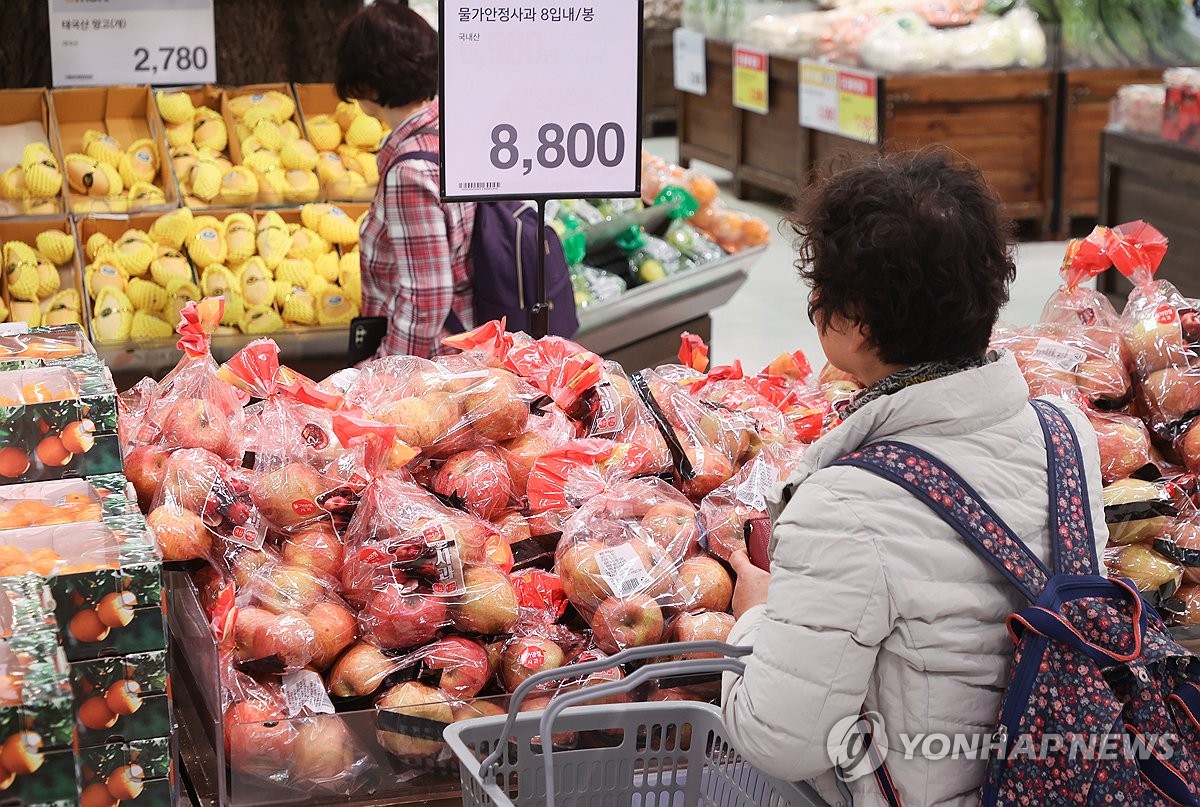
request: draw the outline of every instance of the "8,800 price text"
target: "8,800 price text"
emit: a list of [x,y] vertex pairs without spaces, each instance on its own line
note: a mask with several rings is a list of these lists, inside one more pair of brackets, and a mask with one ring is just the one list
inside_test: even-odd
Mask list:
[[623,162],[626,150],[625,133],[620,124],[608,122],[595,129],[587,123],[578,123],[566,128],[558,124],[546,124],[539,128],[536,156],[523,158],[517,143],[518,137],[516,127],[510,124],[499,124],[491,131],[492,147],[490,154],[491,163],[496,169],[507,170],[522,164],[523,175],[528,175],[535,165],[548,169],[555,169],[567,162],[575,168],[586,168],[596,162],[607,168],[614,168]]

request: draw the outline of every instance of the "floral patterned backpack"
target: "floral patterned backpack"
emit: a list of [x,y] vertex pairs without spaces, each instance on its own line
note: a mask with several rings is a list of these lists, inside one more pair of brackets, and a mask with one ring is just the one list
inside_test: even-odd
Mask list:
[[[1128,580],[1103,578],[1098,562],[1078,439],[1063,413],[1046,401],[1034,400],[1048,449],[1054,570],[1048,570],[963,479],[923,450],[896,441],[872,444],[834,463],[862,468],[898,484],[927,505],[1028,598],[1033,605],[1009,617],[1007,625],[1017,647],[992,749],[980,802],[986,807],[1016,805],[1115,805],[1200,807],[1200,659],[1175,642],[1154,609]],[[888,804],[902,804],[883,764],[874,773]]]

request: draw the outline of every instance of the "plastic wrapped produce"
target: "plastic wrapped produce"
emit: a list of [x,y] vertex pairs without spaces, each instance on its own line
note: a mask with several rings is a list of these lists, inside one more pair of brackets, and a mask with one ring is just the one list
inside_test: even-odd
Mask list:
[[636,278],[642,283],[653,283],[691,267],[691,263],[677,249],[659,238],[647,235],[639,225],[617,237],[617,244],[625,253],[628,259],[632,276]]
[[608,654],[627,648],[661,642],[666,636],[671,610],[685,605],[678,590],[678,566],[698,542],[699,532],[694,506],[661,479],[634,480],[613,486],[604,495],[591,498],[567,522],[556,552],[555,569],[571,602],[592,627],[598,647]]
[[617,299],[627,291],[628,285],[624,279],[609,272],[584,264],[575,264],[569,269],[577,307],[581,310]]
[[1162,136],[1166,98],[1166,87],[1161,85],[1133,84],[1121,86],[1110,105],[1109,125],[1118,130],[1155,136]]
[[1151,463],[1151,441],[1143,423],[1135,417],[1116,413],[1098,411],[1082,406],[1096,434],[1104,483],[1109,484],[1132,475]]
[[[1075,392],[1091,406],[1108,410],[1120,409],[1129,403],[1132,397],[1131,382],[1125,370],[1114,332],[1099,328],[1083,329],[1062,325],[1040,324],[1028,328],[1014,329],[997,328],[990,343],[994,349],[1004,349],[1012,352],[1029,386],[1031,396],[1055,395],[1073,397]],[[1105,343],[1092,340],[1092,334],[1109,341]]]
[[1200,584],[1200,518],[1195,513],[1186,519],[1182,518],[1170,524],[1154,541],[1153,546],[1160,554],[1177,563],[1183,568],[1185,581],[1191,584]]
[[1104,553],[1104,559],[1109,576],[1124,578],[1131,581],[1142,594],[1169,596],[1177,589],[1182,579],[1182,567],[1145,545],[1140,544],[1110,546]]
[[1109,358],[1119,356],[1123,364],[1129,364],[1121,338],[1120,319],[1105,295],[1086,284],[1108,269],[1113,264],[1108,250],[1112,243],[1110,231],[1106,228],[1097,228],[1084,239],[1074,239],[1069,242],[1060,271],[1063,283],[1046,302],[1040,318],[1042,323],[1058,326],[1072,332],[1079,332],[1102,347]]
[[747,524],[757,518],[767,518],[767,500],[775,487],[785,481],[798,466],[803,457],[804,447],[796,444],[776,443],[766,445],[761,452],[732,478],[704,498],[699,507],[702,546],[709,552],[722,560],[727,560],[737,549],[744,549]]
[[1128,478],[1119,480],[1105,487],[1103,493],[1106,521],[1109,531],[1109,542],[1113,545],[1140,543],[1152,539],[1168,527],[1179,512],[1162,485],[1137,479]]

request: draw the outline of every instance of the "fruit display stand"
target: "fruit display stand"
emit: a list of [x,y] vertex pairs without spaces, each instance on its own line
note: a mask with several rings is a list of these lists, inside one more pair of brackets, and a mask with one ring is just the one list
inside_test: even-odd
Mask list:
[[706,41],[707,94],[703,95],[682,92],[678,93],[678,119],[677,124],[680,164],[685,167],[693,160],[699,160],[735,172],[741,132],[737,119],[740,111],[733,108],[732,47],[728,42]]
[[[59,137],[48,94],[44,89],[0,90],[0,173],[12,170],[19,173],[23,149],[28,143],[40,140],[48,145],[62,167],[62,155],[58,151]],[[50,199],[8,199],[5,192],[6,180],[0,177],[0,217],[32,215],[60,214],[66,209],[62,189]],[[27,185],[22,175],[21,186]],[[16,188],[11,195],[18,196]]]
[[[102,87],[51,90],[51,98],[57,126],[58,150],[64,157],[63,171],[68,201],[73,212],[125,212],[131,210],[167,210],[179,205],[179,196],[171,169],[166,163],[167,150],[162,128],[155,108],[151,90],[146,86],[134,87]],[[122,180],[123,192],[117,195],[85,194],[71,186],[72,171],[65,155],[86,153],[85,134],[89,131],[100,132],[115,141],[118,149],[123,152],[139,141],[149,140],[157,151],[158,164],[152,184],[162,192],[162,200],[139,201],[128,196],[130,190]],[[94,181],[84,178],[83,183],[90,189],[96,187]]]
[[[1101,224],[1114,225],[1124,221],[1141,220],[1151,221],[1170,240],[1170,246],[1156,277],[1171,281],[1185,297],[1200,297],[1200,208],[1200,151],[1153,136],[1108,130],[1103,133],[1101,187],[1099,218]],[[1113,296],[1124,298],[1132,287],[1126,279],[1111,269],[1101,276],[1100,289]]]
[[1121,86],[1142,83],[1156,84],[1162,81],[1162,68],[1069,69],[1060,73],[1061,134],[1058,148],[1061,156],[1061,169],[1058,177],[1056,230],[1059,238],[1069,238],[1072,222],[1076,219],[1094,219],[1099,212],[1100,180],[1097,168],[1100,162],[1101,135],[1108,122],[1110,103]]
[[228,759],[222,714],[218,654],[209,624],[200,605],[195,586],[186,574],[171,571],[167,576],[169,626],[172,643],[171,670],[173,686],[179,695],[177,712],[179,745],[185,775],[197,802],[204,807],[249,807],[258,805],[339,803],[365,807],[399,804],[423,804],[438,807],[458,804],[459,784],[457,770],[450,765],[438,770],[419,769],[387,755],[376,741],[377,710],[368,701],[364,708],[341,712],[324,718],[341,722],[359,748],[369,751],[371,767],[351,796],[322,796],[319,790],[273,787],[258,777],[240,776]]
[[890,75],[881,76],[878,89],[879,145],[872,145],[813,131],[810,157],[817,168],[843,155],[865,155],[897,152],[939,143],[977,164],[998,194],[1009,217],[1030,225],[1036,237],[1047,237],[1052,233],[1055,119],[1055,73],[1048,69],[1010,71]]

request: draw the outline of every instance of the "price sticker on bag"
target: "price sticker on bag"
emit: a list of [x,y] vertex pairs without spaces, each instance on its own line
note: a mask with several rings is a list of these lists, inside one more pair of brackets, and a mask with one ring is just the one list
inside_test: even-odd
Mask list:
[[583,5],[564,4],[557,0],[464,0],[441,4],[442,80],[440,107],[442,197],[447,200],[560,198],[636,196],[640,189],[641,132],[640,127],[641,3],[637,0],[611,0]]
[[58,87],[133,84],[175,85],[216,82],[216,57],[213,0],[48,0],[50,41],[54,85]]

